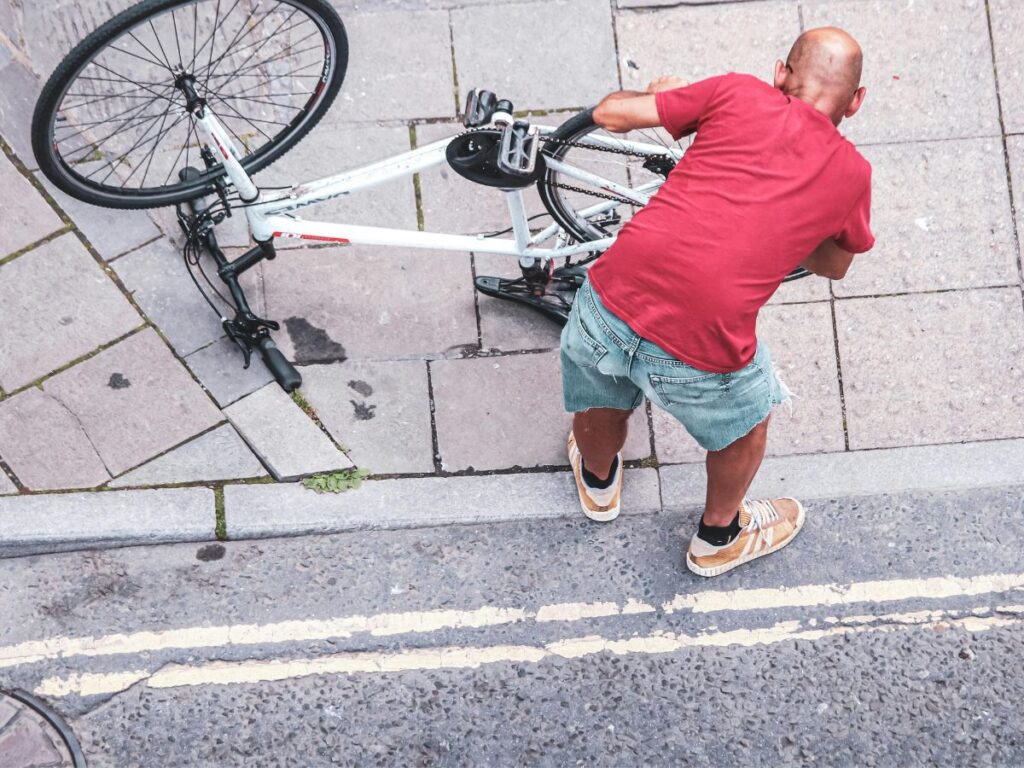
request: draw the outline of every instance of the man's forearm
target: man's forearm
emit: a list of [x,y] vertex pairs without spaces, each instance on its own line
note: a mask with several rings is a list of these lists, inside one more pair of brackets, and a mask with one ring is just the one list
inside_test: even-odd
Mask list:
[[834,239],[830,237],[825,240],[814,250],[810,256],[801,263],[802,267],[815,274],[837,280],[842,279],[846,274],[852,262],[854,254],[843,249],[836,244]]

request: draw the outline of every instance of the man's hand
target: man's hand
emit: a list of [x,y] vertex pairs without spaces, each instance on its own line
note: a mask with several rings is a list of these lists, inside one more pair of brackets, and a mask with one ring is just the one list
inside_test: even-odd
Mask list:
[[854,255],[838,246],[832,237],[824,240],[800,266],[815,274],[835,280],[841,280],[846,274],[852,262]]
[[667,75],[652,80],[646,89],[646,93],[651,94],[688,86],[690,83],[683,78],[673,75]]

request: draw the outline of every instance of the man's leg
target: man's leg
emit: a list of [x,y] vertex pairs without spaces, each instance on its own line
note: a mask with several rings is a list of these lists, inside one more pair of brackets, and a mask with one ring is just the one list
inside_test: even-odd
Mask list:
[[707,486],[706,503],[703,518],[705,525],[717,527],[729,526],[733,521],[751,483],[762,461],[765,451],[769,417],[754,428],[751,432],[719,451],[708,452],[706,458]]
[[573,420],[573,433],[587,471],[602,480],[608,479],[614,460],[624,445],[627,436],[628,420],[633,411],[608,408],[592,408],[585,411],[575,413]]

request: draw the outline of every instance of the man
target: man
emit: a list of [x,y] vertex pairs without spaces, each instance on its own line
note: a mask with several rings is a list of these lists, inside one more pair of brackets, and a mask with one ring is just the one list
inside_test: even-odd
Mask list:
[[796,41],[785,62],[776,62],[773,87],[749,75],[727,74],[690,85],[674,76],[654,80],[645,92],[613,92],[594,109],[594,122],[613,133],[662,125],[675,139],[697,131],[691,147],[651,201],[621,231],[615,243],[596,263],[579,293],[561,339],[565,408],[575,414],[568,445],[583,511],[591,520],[608,521],[618,516],[623,473],[621,452],[630,413],[647,397],[674,415],[706,451],[707,493],[703,515],[686,556],[687,567],[704,577],[716,575],[789,544],[804,522],[804,509],[796,499],[744,500],[764,455],[770,411],[789,397],[755,331],[757,312],[797,265],[831,279],[843,278],[855,254],[870,250],[870,165],[837,130],[840,121],[857,113],[866,95],[860,84],[862,54],[858,43],[843,30],[827,27],[807,31]]

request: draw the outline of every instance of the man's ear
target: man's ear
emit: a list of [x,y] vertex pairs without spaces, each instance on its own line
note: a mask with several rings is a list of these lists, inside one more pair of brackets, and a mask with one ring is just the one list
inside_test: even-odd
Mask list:
[[863,103],[866,96],[866,88],[862,86],[863,87],[858,88],[846,109],[844,113],[844,117],[847,118],[851,117],[859,110]]
[[788,73],[785,62],[780,59],[776,61],[773,82],[773,87],[781,90],[785,83],[786,77]]

